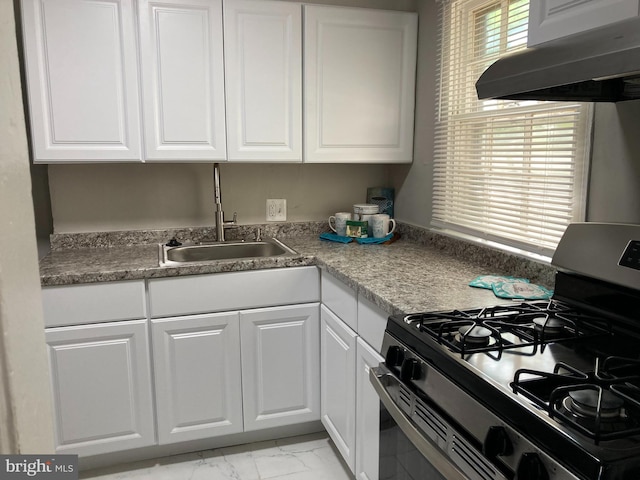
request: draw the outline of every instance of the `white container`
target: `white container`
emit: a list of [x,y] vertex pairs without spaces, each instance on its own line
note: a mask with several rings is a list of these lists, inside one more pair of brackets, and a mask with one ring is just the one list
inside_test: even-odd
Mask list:
[[354,204],[353,209],[354,214],[352,219],[355,221],[363,221],[362,215],[371,215],[379,213],[379,205],[375,204]]

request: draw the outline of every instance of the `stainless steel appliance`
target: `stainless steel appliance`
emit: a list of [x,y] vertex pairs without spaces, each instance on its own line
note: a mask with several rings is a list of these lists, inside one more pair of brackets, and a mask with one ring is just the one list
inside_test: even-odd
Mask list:
[[555,40],[505,56],[494,63],[481,75],[476,84],[478,99],[493,98],[531,100],[618,102],[640,98],[640,17],[635,17],[627,20]]
[[401,479],[545,480],[550,479],[615,480],[640,479],[640,225],[598,224],[571,224],[562,239],[552,262],[558,268],[554,296],[550,301],[514,302],[493,307],[391,316],[388,321],[383,344],[384,362],[370,372],[370,379],[382,402],[380,438],[380,480]]

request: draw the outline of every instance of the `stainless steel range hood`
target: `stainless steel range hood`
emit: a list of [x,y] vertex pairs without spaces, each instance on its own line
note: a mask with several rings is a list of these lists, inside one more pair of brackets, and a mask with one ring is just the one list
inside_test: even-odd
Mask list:
[[628,20],[536,46],[499,59],[484,72],[475,84],[479,99],[497,98],[504,99],[569,101],[592,101],[613,102],[640,99],[640,16]]

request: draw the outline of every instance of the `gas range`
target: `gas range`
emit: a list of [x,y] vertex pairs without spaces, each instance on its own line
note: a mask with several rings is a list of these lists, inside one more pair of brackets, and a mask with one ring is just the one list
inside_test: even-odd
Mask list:
[[[384,368],[412,397],[412,404],[423,404],[454,427],[458,437],[463,437],[482,454],[469,464],[485,465],[486,474],[468,474],[464,478],[545,480],[549,479],[620,480],[640,477],[640,247],[640,225],[572,224],[567,231],[552,261],[558,269],[553,299],[545,301],[501,303],[493,307],[396,315],[389,318],[383,344]],[[413,419],[417,414],[412,406],[406,413]]]

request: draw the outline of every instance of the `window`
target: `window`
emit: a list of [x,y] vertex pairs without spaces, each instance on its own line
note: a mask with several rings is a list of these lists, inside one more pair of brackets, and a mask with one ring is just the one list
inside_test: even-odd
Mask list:
[[502,55],[526,48],[529,0],[440,0],[438,99],[434,168],[433,227],[500,243],[546,256],[551,255],[568,223],[584,220],[586,180],[590,138],[591,104],[584,103],[498,100],[477,100],[475,82],[484,70]]

